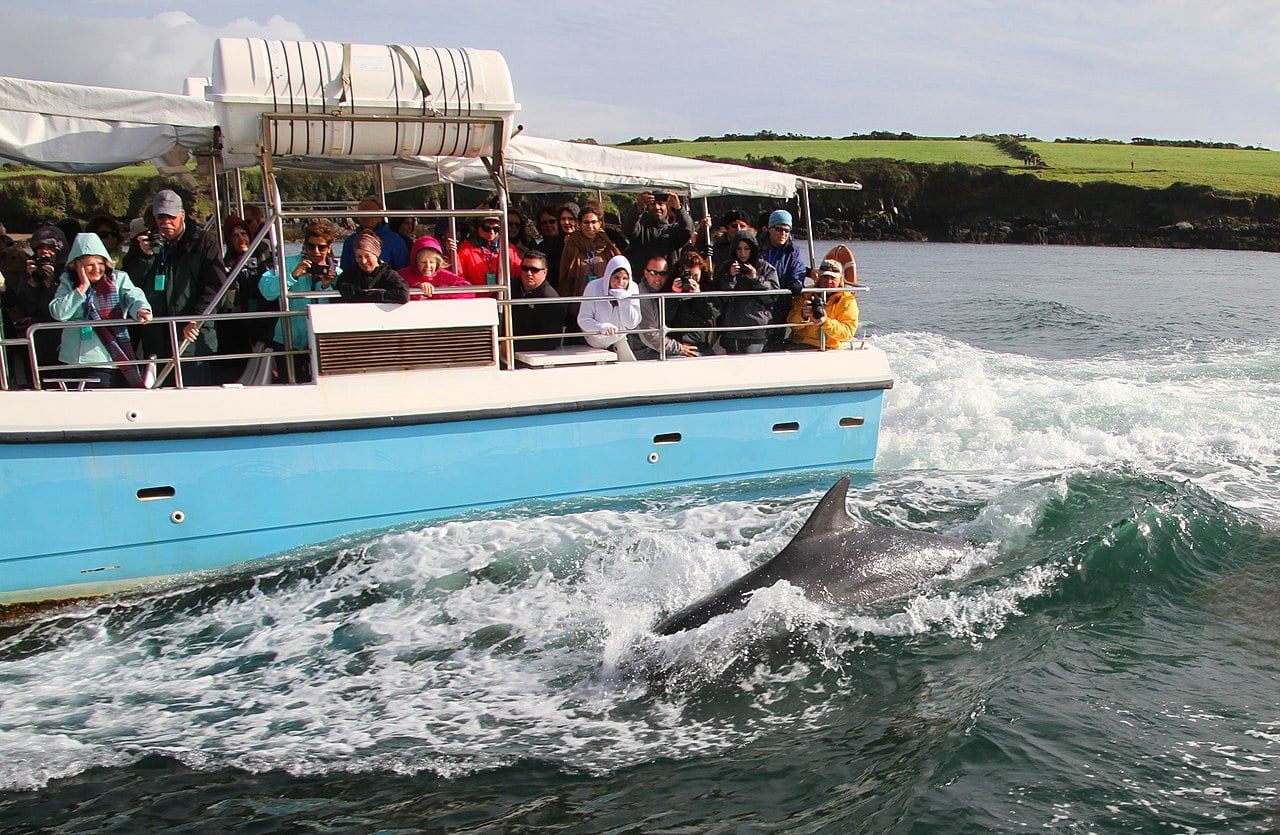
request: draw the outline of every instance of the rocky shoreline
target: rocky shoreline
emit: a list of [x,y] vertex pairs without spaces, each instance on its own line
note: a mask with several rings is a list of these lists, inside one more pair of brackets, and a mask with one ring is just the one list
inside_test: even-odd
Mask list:
[[854,220],[820,217],[814,219],[815,237],[825,240],[873,241],[930,241],[987,244],[1024,244],[1242,250],[1280,252],[1280,224],[1242,221],[1231,218],[1212,218],[1198,222],[1184,221],[1154,228],[1128,227],[1102,222],[1065,222],[1055,217],[1045,219],[1018,217],[1007,220],[995,218],[964,223],[957,222],[938,229],[921,230],[905,224],[889,222],[878,213]]

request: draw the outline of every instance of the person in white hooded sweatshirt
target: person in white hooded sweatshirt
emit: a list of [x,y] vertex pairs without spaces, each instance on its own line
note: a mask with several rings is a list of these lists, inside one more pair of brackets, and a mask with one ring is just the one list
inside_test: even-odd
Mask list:
[[582,294],[588,299],[582,302],[578,315],[578,324],[588,343],[595,347],[612,349],[621,361],[635,361],[624,331],[636,328],[641,320],[638,283],[633,279],[631,266],[626,256],[614,256],[608,263],[603,276],[588,282]]

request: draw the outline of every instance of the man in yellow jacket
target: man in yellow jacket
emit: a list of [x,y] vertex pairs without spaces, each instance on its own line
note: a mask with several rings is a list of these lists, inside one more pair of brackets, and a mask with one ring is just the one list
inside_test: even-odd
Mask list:
[[[805,293],[795,299],[786,321],[797,326],[790,331],[793,346],[833,349],[847,348],[854,336],[858,325],[859,311],[855,293],[849,291],[827,294],[823,305],[821,294]],[[828,259],[823,261],[819,267],[816,286],[824,288],[839,288],[845,286],[842,265],[837,261]],[[825,345],[821,339],[825,334]]]

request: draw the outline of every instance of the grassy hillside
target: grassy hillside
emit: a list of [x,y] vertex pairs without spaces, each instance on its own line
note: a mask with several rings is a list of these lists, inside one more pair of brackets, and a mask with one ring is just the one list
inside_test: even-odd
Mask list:
[[827,140],[725,141],[668,143],[632,147],[679,156],[736,159],[779,157],[789,161],[804,157],[837,161],[880,158],[919,163],[963,163],[1030,172],[1043,179],[1077,183],[1111,181],[1147,188],[1164,188],[1176,182],[1197,184],[1232,193],[1280,195],[1280,153],[1275,151],[1130,145],[1026,142],[1027,147],[1041,156],[1046,168],[1028,168],[998,150],[992,143],[978,140],[940,139],[909,140]]

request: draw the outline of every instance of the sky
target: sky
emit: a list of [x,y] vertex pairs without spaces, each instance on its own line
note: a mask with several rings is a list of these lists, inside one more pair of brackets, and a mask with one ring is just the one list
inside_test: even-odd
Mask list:
[[493,49],[505,55],[521,109],[516,120],[533,136],[618,142],[637,136],[685,138],[760,131],[837,136],[881,130],[931,136],[1015,133],[1046,140],[1063,137],[1196,139],[1280,148],[1280,4],[1273,0],[814,0],[788,3],[753,0],[653,0],[573,6],[563,3],[498,0],[475,4],[222,0],[204,5],[182,0],[64,0],[46,7],[28,2],[8,11],[0,28],[0,75],[178,93],[186,76],[207,76],[215,37],[250,37]]

